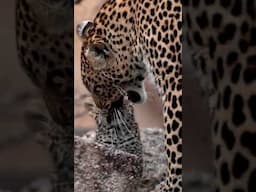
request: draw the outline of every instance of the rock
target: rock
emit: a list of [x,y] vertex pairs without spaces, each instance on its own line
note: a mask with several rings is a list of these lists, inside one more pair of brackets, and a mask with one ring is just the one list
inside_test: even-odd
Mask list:
[[163,130],[158,128],[144,128],[146,129],[141,129],[141,139],[143,147],[143,174],[139,188],[138,192],[148,192],[154,189],[160,183],[163,178],[165,173],[167,170],[167,163],[166,154],[164,150],[163,135]]
[[[166,164],[166,159],[163,142],[163,131],[160,129],[152,128],[140,129],[143,148],[143,176],[140,175],[141,170],[141,159],[134,155],[122,151],[110,149],[98,144],[94,143],[96,135],[95,131],[90,131],[82,136],[74,136],[74,148],[75,178],[74,191],[78,192],[150,192],[159,184],[164,173],[167,169]],[[184,192],[213,192],[214,177],[210,173],[189,172],[183,171]],[[46,187],[47,180],[43,180],[41,179],[22,189],[24,190],[14,190],[17,191],[31,191],[32,187],[35,191],[50,192]],[[0,189],[0,192],[8,192],[5,190]],[[15,192],[13,191],[8,191],[9,192]]]
[[[156,128],[146,128],[140,130],[141,134],[141,138],[143,146],[143,174],[140,181],[133,184],[138,185],[138,189],[131,192],[151,192],[160,182],[164,175],[164,173],[167,169],[166,163],[166,159],[163,142],[163,130]],[[88,155],[84,148],[91,148],[95,144],[92,144],[94,140],[96,135],[94,131],[89,131],[81,137],[75,137],[75,141],[80,141],[75,143],[75,157],[74,155],[75,163],[75,192],[88,192],[86,191],[96,192],[92,190],[88,190],[88,185],[89,187],[91,181],[86,181],[86,174],[90,179],[93,174],[99,174],[99,172],[91,169],[89,171],[88,167],[96,156],[99,158],[100,153],[94,154],[93,149]],[[199,172],[198,171],[192,172],[187,172],[185,169],[183,178],[184,186],[184,191],[189,192],[210,192],[214,191],[213,188],[214,178],[212,174]],[[119,192],[125,191],[123,186],[122,188],[123,183],[122,179],[126,180],[129,176],[121,176],[117,174],[111,176],[113,177],[109,184],[113,185],[112,187],[116,186],[119,191],[117,190]],[[127,169],[128,168],[133,165],[136,165],[136,157],[133,156],[130,162],[123,162]],[[108,164],[116,160],[109,159]],[[102,148],[103,152],[108,149]],[[107,192],[107,190],[103,190],[100,192]],[[125,155],[121,152],[119,152],[120,155]],[[130,180],[132,184],[135,180]],[[87,167],[83,165],[86,163]],[[116,177],[119,180],[115,180]],[[115,192],[113,189],[111,192]],[[129,155],[126,154],[128,158]]]
[[83,138],[79,137],[75,137],[75,159],[75,191],[78,192],[132,192],[136,191],[138,184],[142,167],[141,166],[141,159],[135,155],[131,154],[118,150],[109,149],[102,145],[98,144],[94,142],[87,141]]
[[75,161],[75,191],[80,192],[148,192],[154,188],[160,181],[164,173],[167,169],[163,141],[163,133],[161,129],[154,129],[148,128],[141,130],[141,138],[143,145],[143,176],[139,174],[141,170],[140,163],[141,159],[137,156],[121,151],[107,148],[94,142],[95,136],[95,132],[90,132],[82,137],[75,137],[75,153],[74,157]]

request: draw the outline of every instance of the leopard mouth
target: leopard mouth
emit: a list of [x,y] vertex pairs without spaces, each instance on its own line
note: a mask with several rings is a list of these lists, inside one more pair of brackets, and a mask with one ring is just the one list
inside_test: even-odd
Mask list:
[[129,100],[134,103],[140,103],[142,99],[139,93],[135,91],[129,90],[131,91],[127,91],[127,95]]
[[111,109],[115,109],[120,108],[123,106],[124,102],[124,98],[122,95],[119,99],[111,104]]

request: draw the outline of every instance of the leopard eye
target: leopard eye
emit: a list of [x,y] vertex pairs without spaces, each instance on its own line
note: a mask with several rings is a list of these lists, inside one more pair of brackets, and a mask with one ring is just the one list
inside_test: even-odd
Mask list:
[[93,51],[95,52],[95,56],[98,57],[102,57],[103,59],[107,59],[109,56],[109,54],[106,50],[98,48],[99,47],[95,47]]

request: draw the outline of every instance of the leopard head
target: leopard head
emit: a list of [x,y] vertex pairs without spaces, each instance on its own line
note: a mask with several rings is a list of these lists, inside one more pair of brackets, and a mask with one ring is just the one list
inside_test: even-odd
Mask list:
[[77,34],[82,39],[83,43],[81,54],[81,58],[82,76],[84,84],[91,93],[97,106],[102,109],[108,109],[119,100],[126,96],[133,102],[136,103],[144,102],[147,97],[144,86],[144,80],[147,74],[147,70],[143,61],[142,54],[136,54],[142,50],[135,50],[136,45],[132,43],[128,33],[126,34],[113,29],[113,26],[108,29],[102,23],[98,24],[96,18],[96,22],[88,21],[84,21],[77,26]]

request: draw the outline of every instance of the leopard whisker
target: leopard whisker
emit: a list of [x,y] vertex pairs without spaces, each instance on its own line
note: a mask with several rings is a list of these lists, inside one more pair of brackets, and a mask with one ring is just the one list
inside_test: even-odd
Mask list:
[[[122,124],[120,117],[119,117],[117,109],[114,109],[118,122],[117,123],[118,126],[121,126]],[[121,135],[124,135],[122,129],[120,129]]]
[[[114,108],[114,120],[116,124],[119,124],[119,122],[116,111],[115,110]],[[117,139],[118,138],[118,134],[116,129],[114,125],[114,129],[115,133]]]
[[121,121],[128,132],[130,135],[131,133],[131,132],[127,125],[128,123],[127,122],[123,117],[120,111],[118,109],[117,112],[119,115],[120,121]]

